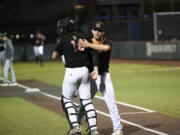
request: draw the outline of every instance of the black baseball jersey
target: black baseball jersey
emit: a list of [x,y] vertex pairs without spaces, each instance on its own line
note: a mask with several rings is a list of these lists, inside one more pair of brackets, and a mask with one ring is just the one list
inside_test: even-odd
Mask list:
[[35,41],[35,46],[39,46],[43,44],[42,43],[44,40],[40,38],[37,38],[36,36]]
[[[101,75],[105,73],[105,72],[109,72],[109,63],[111,54],[111,50],[110,50],[106,52],[102,51],[98,51],[98,66],[99,74]],[[110,45],[112,48],[112,41],[108,39],[105,39],[103,43],[101,44]]]
[[[84,33],[80,32],[78,34],[74,35],[71,33],[68,34],[61,39],[60,43],[56,46],[55,51],[58,52],[59,55],[64,55],[65,59],[65,67],[70,68],[82,67],[84,66],[88,67],[91,72],[93,68],[93,64],[95,66],[97,66],[97,62],[94,63],[93,60],[94,59],[93,56],[96,57],[94,52],[93,54],[92,51],[92,49],[86,48],[85,47],[83,51],[79,51],[78,48],[78,44],[74,45],[73,46],[72,41],[75,41],[74,36],[76,36],[77,40],[80,38],[89,40],[88,39],[88,38]],[[96,59],[98,58],[94,58]]]

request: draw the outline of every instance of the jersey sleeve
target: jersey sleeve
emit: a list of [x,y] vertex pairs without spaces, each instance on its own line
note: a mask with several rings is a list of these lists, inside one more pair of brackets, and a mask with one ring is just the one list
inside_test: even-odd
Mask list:
[[7,46],[9,47],[10,51],[10,57],[13,58],[14,58],[14,48],[11,40],[9,39],[5,42],[7,42]]

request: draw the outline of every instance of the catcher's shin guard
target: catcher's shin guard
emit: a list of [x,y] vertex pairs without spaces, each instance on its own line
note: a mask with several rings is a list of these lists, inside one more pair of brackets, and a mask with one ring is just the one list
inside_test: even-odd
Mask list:
[[77,113],[75,109],[71,99],[65,98],[63,95],[62,97],[61,102],[63,109],[63,110],[65,113],[71,128],[72,129],[74,128],[72,127],[78,126],[79,126],[79,125],[77,121]]
[[97,125],[95,124],[97,124],[96,117],[96,111],[95,110],[91,99],[81,99],[81,102],[84,108],[87,119],[88,125],[89,130],[93,130],[97,129]]

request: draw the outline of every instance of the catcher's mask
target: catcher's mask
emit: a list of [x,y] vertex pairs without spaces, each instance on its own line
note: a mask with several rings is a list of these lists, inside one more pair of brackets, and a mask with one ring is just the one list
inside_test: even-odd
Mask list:
[[77,31],[77,26],[74,20],[70,17],[66,18],[64,18],[60,20],[58,20],[57,25],[57,31],[58,35],[62,36],[67,34],[73,32]]

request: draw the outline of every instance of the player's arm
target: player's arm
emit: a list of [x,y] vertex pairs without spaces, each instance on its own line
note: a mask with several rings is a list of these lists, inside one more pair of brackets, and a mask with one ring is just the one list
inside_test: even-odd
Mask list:
[[95,80],[97,79],[99,73],[98,72],[98,63],[99,65],[98,56],[98,52],[94,50],[91,50],[91,54],[93,55],[93,64],[94,68],[92,72],[91,73],[91,78]]
[[53,51],[51,58],[54,59],[56,59],[58,55],[58,52],[57,51]]
[[94,69],[91,73],[91,78],[94,80],[96,80],[98,76],[98,66],[94,66]]
[[98,44],[94,45],[93,43],[89,43],[86,39],[80,39],[79,41],[79,45],[82,47],[86,48],[90,48],[100,51],[106,51],[104,52],[111,50],[112,49],[111,45],[107,44]]
[[7,42],[6,40],[8,47],[9,45],[10,53],[10,60],[13,61],[14,59],[14,48],[11,40],[7,39]]
[[55,59],[59,56],[63,55],[63,41],[60,41],[59,43],[55,48],[51,56],[52,59]]

